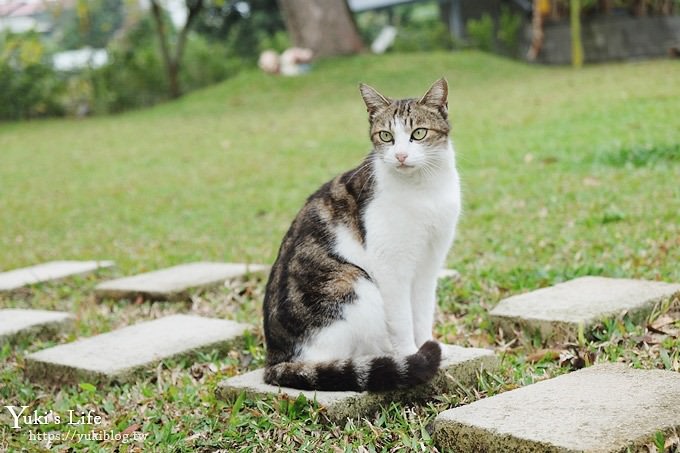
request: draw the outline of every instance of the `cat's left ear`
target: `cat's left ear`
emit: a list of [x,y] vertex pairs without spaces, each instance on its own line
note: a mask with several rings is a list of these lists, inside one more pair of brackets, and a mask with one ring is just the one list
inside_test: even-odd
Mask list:
[[422,98],[417,102],[420,104],[434,107],[446,113],[448,105],[447,101],[448,93],[448,85],[446,79],[442,77],[433,83],[432,85]]

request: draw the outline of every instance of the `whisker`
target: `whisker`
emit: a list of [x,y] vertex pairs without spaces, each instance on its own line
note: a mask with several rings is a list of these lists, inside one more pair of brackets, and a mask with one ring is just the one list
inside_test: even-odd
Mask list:
[[361,165],[350,177],[347,181],[346,184],[349,184],[354,177],[362,170],[366,167],[370,165],[372,162],[372,157],[369,161]]

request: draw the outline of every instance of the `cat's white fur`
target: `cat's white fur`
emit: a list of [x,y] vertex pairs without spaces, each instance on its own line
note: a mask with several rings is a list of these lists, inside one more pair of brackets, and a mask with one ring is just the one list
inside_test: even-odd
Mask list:
[[[460,184],[456,166],[454,149],[450,141],[441,149],[428,149],[419,142],[410,140],[410,135],[397,120],[394,132],[394,145],[381,155],[376,154],[374,164],[375,192],[365,211],[366,247],[344,226],[337,227],[335,249],[340,256],[366,270],[373,281],[362,279],[355,284],[356,302],[345,305],[343,319],[318,332],[302,348],[300,358],[308,363],[380,355],[408,355],[416,352],[423,343],[431,339],[435,312],[437,276],[453,241],[461,206]],[[403,163],[412,167],[401,168],[396,153],[408,154]]]

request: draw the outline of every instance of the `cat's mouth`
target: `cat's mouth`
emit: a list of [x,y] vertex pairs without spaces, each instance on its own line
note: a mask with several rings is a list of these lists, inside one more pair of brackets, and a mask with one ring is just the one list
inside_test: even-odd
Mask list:
[[416,168],[415,165],[410,165],[401,163],[397,165],[396,164],[395,169],[400,172],[407,173],[412,171]]

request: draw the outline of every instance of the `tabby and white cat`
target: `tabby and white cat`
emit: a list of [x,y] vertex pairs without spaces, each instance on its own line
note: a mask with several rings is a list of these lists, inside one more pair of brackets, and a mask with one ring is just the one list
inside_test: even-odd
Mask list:
[[453,147],[450,140],[447,107],[448,86],[445,79],[439,79],[421,99],[392,100],[363,83],[360,90],[368,111],[373,149],[361,165],[331,180],[310,196],[285,236],[269,277],[264,300],[264,328],[267,350],[265,381],[270,384],[305,389],[330,390],[381,391],[408,387],[429,381],[437,371],[441,360],[440,345],[431,338],[435,310],[437,276],[453,240],[460,209],[460,188]]

